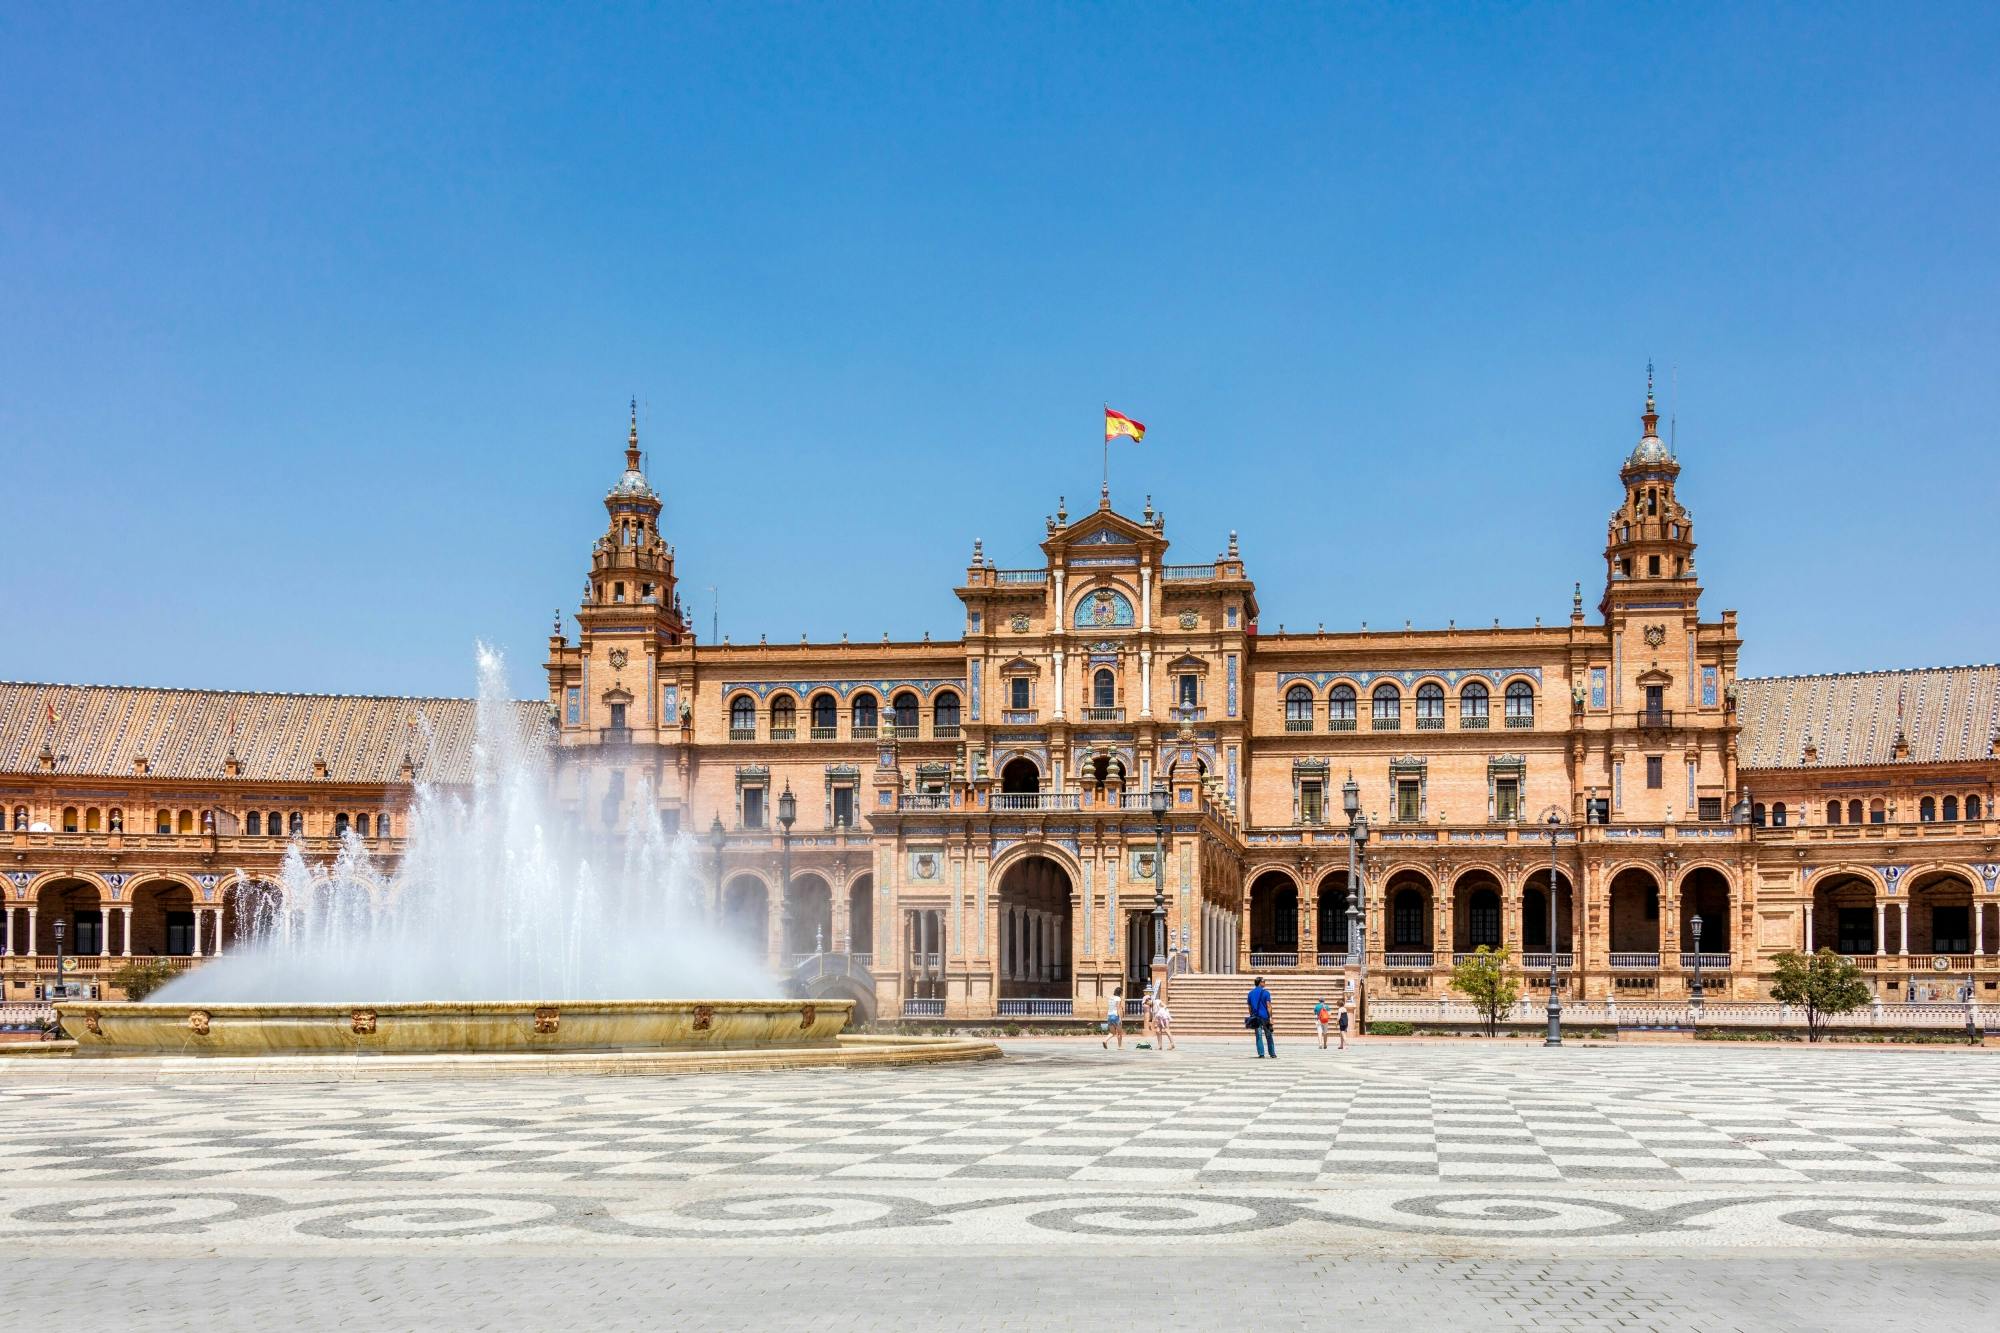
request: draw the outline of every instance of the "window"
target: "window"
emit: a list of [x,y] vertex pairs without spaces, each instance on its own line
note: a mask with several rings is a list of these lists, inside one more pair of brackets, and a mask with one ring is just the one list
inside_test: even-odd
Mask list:
[[1393,685],[1385,683],[1376,687],[1372,696],[1372,728],[1378,730],[1400,729],[1400,691]]
[[277,811],[270,811],[267,816],[266,827],[269,835],[275,837],[282,836],[282,820],[281,813]]
[[1942,800],[1942,819],[1946,822],[1955,822],[1958,818],[1958,800],[1956,796],[1947,795]]
[[1009,708],[1017,710],[1026,710],[1032,707],[1030,681],[1026,676],[1016,676],[1009,679]]
[[1494,798],[1495,818],[1502,822],[1517,822],[1520,817],[1520,803],[1519,780],[1513,777],[1495,779]]
[[288,818],[289,832],[292,837],[303,837],[305,832],[303,813],[299,811],[291,811]]
[[1785,802],[1775,802],[1771,809],[1773,827],[1784,827],[1787,822],[1787,807]]
[[391,836],[391,818],[389,814],[383,813],[377,816],[376,825],[378,838],[387,838]]
[[90,807],[85,809],[84,822],[84,831],[94,833],[102,831],[102,814],[100,809],[96,807]]
[[30,821],[27,806],[15,806],[13,823],[14,831],[28,831]]
[[1970,821],[1978,821],[1981,817],[1981,803],[1978,795],[1968,795],[1965,800],[1965,818]]
[[1646,761],[1646,787],[1650,790],[1658,790],[1664,787],[1663,760],[1662,756],[1647,756]]
[[748,695],[738,694],[730,703],[729,720],[730,740],[754,739],[756,730],[756,711],[754,699]]
[[1299,786],[1300,823],[1317,825],[1324,822],[1324,790],[1323,783],[1317,780],[1301,782]]
[[1847,812],[1848,823],[1859,825],[1863,822],[1863,808],[1861,800],[1856,799],[1848,801]]
[[821,693],[814,696],[810,702],[811,725],[815,738],[832,739],[837,731],[837,703],[833,694]]
[[877,702],[874,696],[869,694],[861,694],[856,696],[851,706],[851,727],[853,735],[858,738],[863,736],[872,737],[878,726],[878,713]]
[[1180,675],[1177,679],[1177,703],[1181,708],[1194,708],[1198,706],[1198,677],[1191,673]]
[[343,838],[349,830],[350,822],[348,814],[344,813],[336,813],[334,821],[334,837]]
[[1420,822],[1422,815],[1421,782],[1415,778],[1403,778],[1396,782],[1396,817],[1399,822]]
[[1108,669],[1100,669],[1094,673],[1092,704],[1093,708],[1108,709],[1115,707],[1116,682],[1113,672]]
[[1827,803],[1826,814],[1826,822],[1831,825],[1839,825],[1842,821],[1842,808],[1839,801],[1831,801]]
[[1936,806],[1935,799],[1930,796],[1923,796],[1919,803],[1919,816],[1920,822],[1936,822]]
[[1765,805],[1760,801],[1752,805],[1752,826],[1757,827],[1765,827],[1767,823],[1767,814]]
[[75,833],[79,831],[79,813],[77,807],[64,807],[62,819],[62,831],[66,833]]
[[358,836],[366,837],[369,832],[369,816],[365,813],[359,813],[354,816],[354,829]]
[[1886,823],[1886,810],[1883,802],[1878,799],[1870,802],[1869,815],[1869,824],[1874,825],[1880,825]]
[[1328,721],[1330,730],[1354,730],[1356,726],[1357,704],[1355,689],[1349,685],[1341,684],[1334,687],[1328,696]]
[[1534,716],[1533,687],[1526,681],[1514,681],[1507,686],[1505,694],[1505,723],[1508,728],[1532,727]]
[[1647,685],[1645,689],[1645,706],[1648,717],[1656,722],[1664,713],[1664,687],[1659,685]]
[[899,735],[916,736],[919,725],[919,708],[917,696],[913,693],[905,691],[894,696],[892,703],[894,723]]
[[1305,685],[1295,685],[1287,691],[1285,699],[1285,722],[1287,731],[1305,731],[1311,728],[1313,711],[1311,691]]
[[609,718],[608,723],[609,729],[615,732],[624,731],[627,725],[626,714],[627,705],[622,702],[615,702],[609,705]]
[[1722,818],[1722,799],[1718,796],[1713,797],[1700,797],[1698,801],[1698,819],[1705,822],[1719,822]]
[[834,828],[849,828],[854,825],[855,813],[855,789],[851,786],[842,785],[832,788],[832,817]]
[[796,703],[792,697],[781,695],[774,699],[771,705],[771,736],[773,740],[794,739],[796,726]]
[[245,824],[245,835],[256,836],[262,834],[261,813],[253,810],[246,815]]
[[1654,577],[1658,577],[1661,572],[1660,556],[1654,555],[1648,557],[1648,575]]
[[741,825],[746,829],[760,829],[764,827],[764,804],[765,792],[762,787],[745,787],[741,794]]
[[1442,686],[1432,682],[1427,682],[1419,686],[1416,696],[1416,725],[1418,729],[1442,729],[1444,725],[1444,692]]
[[960,727],[960,701],[955,692],[945,691],[937,696],[933,704],[933,736],[940,738],[950,738],[957,735]]
[[1422,895],[1413,889],[1403,889],[1395,895],[1392,912],[1392,947],[1400,949],[1423,949],[1427,944],[1424,927],[1424,904]]
[[1467,685],[1461,693],[1461,727],[1472,729],[1484,728],[1488,725],[1489,713],[1489,692],[1486,684],[1475,681]]

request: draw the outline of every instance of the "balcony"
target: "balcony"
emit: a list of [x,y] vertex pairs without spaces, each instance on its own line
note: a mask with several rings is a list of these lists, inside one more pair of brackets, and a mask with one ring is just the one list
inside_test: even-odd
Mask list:
[[1614,970],[1657,970],[1660,964],[1660,954],[1656,952],[1646,953],[1614,953],[1609,954],[1609,967]]
[[1038,719],[1038,710],[1030,708],[1028,709],[1003,709],[1002,714],[1002,723],[1015,725],[1035,723]]
[[1384,954],[1384,967],[1393,970],[1419,970],[1432,968],[1435,956],[1429,952],[1391,952]]
[[729,740],[734,741],[752,741],[756,739],[756,732],[754,727],[733,727],[729,728]]
[[632,729],[628,726],[608,726],[600,729],[600,743],[607,745],[623,745],[630,744],[632,739]]
[[913,997],[903,1000],[902,1013],[905,1018],[943,1018],[945,1011],[945,1001],[941,998],[917,998]]
[[838,739],[838,728],[834,726],[813,726],[809,732],[810,739],[814,741],[831,741]]
[[1416,719],[1416,730],[1444,730],[1444,719],[1442,715],[1419,715]]
[[1193,581],[1214,578],[1214,565],[1198,564],[1166,564],[1161,566],[1162,581]]
[[1551,965],[1552,956],[1557,969],[1570,970],[1574,968],[1574,954],[1565,952],[1552,955],[1546,952],[1524,953],[1521,957],[1522,968],[1529,971],[1547,971]]
[[1400,715],[1391,716],[1377,715],[1372,718],[1372,729],[1378,731],[1398,731],[1402,729]]
[[1704,970],[1727,971],[1731,965],[1732,954],[1726,953],[1702,953],[1684,952],[1680,954],[1681,966],[1684,970],[1693,971],[1699,959],[1699,966]]
[[1357,719],[1352,716],[1328,716],[1328,730],[1332,732],[1351,732],[1357,730]]
[[1249,955],[1251,969],[1262,970],[1292,969],[1297,967],[1299,955],[1295,952],[1253,952]]
[[895,737],[900,740],[912,740],[919,739],[921,735],[921,727],[916,724],[899,724],[895,725],[893,729]]
[[932,738],[938,740],[952,740],[959,739],[961,735],[961,726],[956,723],[940,723],[933,726]]
[[922,792],[901,794],[898,800],[898,809],[924,811],[947,810],[951,808],[951,796],[947,793]]
[[1533,727],[1534,719],[1532,714],[1509,713],[1504,720],[1507,729],[1528,729]]
[[1285,721],[1285,730],[1289,733],[1311,732],[1312,728],[1312,720],[1308,718],[1288,717]]
[[1462,714],[1460,720],[1461,729],[1489,729],[1490,717],[1485,713]]
[[1349,964],[1349,955],[1344,951],[1322,951],[1317,954],[1317,966],[1323,970],[1343,968]]
[[1079,808],[1079,795],[1075,793],[1049,792],[1019,793],[1004,793],[995,794],[992,800],[993,808],[999,810],[1028,811],[1071,811]]
[[997,1011],[999,1017],[1064,1018],[1073,1017],[1074,1000],[1070,998],[999,998]]
[[1046,569],[1001,569],[994,571],[997,582],[1004,585],[1040,586],[1046,584],[1048,575]]
[[1660,731],[1673,729],[1675,725],[1673,709],[1642,709],[1633,714],[1635,726],[1641,731]]
[[796,737],[796,727],[772,727],[770,735],[770,739],[774,741],[793,741]]
[[1127,710],[1121,707],[1087,707],[1082,710],[1084,722],[1124,722]]

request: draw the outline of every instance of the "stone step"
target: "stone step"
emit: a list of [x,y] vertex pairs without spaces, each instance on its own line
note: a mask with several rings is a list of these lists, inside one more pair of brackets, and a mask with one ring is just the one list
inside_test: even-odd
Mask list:
[[[1213,975],[1184,974],[1173,979],[1168,990],[1168,1004],[1173,1014],[1176,1032],[1197,1035],[1247,1034],[1242,1024],[1246,1011],[1245,997],[1253,982],[1250,974]],[[1344,997],[1344,979],[1339,973],[1265,975],[1265,982],[1272,995],[1273,1028],[1276,1033],[1294,1036],[1312,1036],[1315,1030],[1311,1015],[1316,1002],[1322,998],[1337,1009]]]

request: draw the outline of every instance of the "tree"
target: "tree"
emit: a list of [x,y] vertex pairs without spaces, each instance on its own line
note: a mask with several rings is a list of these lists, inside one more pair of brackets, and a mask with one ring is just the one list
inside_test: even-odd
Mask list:
[[1495,950],[1481,944],[1473,954],[1454,965],[1450,987],[1468,997],[1481,1013],[1488,1037],[1495,1035],[1500,1017],[1513,1009],[1519,998],[1519,986],[1505,972],[1510,952],[1504,948]]
[[108,976],[109,983],[122,991],[128,1001],[141,1002],[177,975],[171,964],[162,958],[136,960],[122,965]]
[[1859,1009],[1871,1001],[1871,992],[1861,970],[1853,961],[1824,946],[1810,957],[1791,950],[1775,956],[1775,972],[1771,994],[1776,1001],[1804,1009],[1809,1042],[1820,1041],[1827,1019]]

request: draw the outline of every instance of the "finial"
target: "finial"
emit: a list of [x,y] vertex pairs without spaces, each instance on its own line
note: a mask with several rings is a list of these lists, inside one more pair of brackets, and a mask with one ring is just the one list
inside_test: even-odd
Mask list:
[[975,537],[973,548],[972,564],[976,567],[982,564],[983,558],[983,542],[981,538]]
[[1580,581],[1576,581],[1573,586],[1572,615],[1582,615],[1583,607]]
[[562,612],[558,606],[554,613],[551,636],[559,638],[562,636]]
[[1101,483],[1099,508],[1102,510],[1108,510],[1110,506],[1108,486],[1108,479]]
[[1058,509],[1056,513],[1056,521],[1058,525],[1065,525],[1067,522],[1066,497],[1059,495],[1059,500]]
[[1649,357],[1647,364],[1647,392],[1646,409],[1649,413],[1655,411],[1654,382],[1654,365]]
[[1145,505],[1142,516],[1149,525],[1153,518],[1154,514],[1151,494],[1146,494]]
[[1240,554],[1238,536],[1237,531],[1232,529],[1229,533],[1227,553],[1230,558],[1238,558]]
[[640,470],[640,453],[639,449],[636,410],[636,395],[631,399],[630,410],[630,421],[626,453],[627,471],[636,472]]

